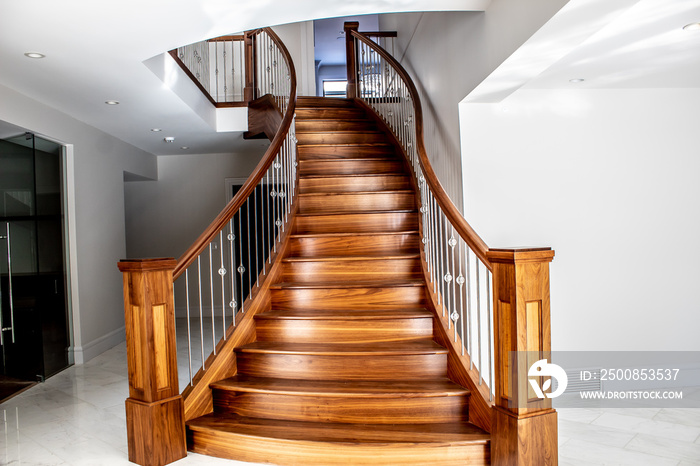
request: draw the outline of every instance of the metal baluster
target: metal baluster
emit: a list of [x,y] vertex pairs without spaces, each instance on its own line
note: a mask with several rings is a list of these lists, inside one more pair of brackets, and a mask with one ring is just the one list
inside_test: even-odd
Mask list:
[[431,227],[432,231],[431,236],[431,247],[433,258],[434,264],[433,285],[434,293],[438,296],[439,301],[438,289],[439,261],[437,253],[437,248],[438,244],[437,237],[436,209],[436,201],[434,197],[431,192]]
[[[269,251],[271,247],[276,253],[276,246],[272,238],[272,234],[270,218],[270,212],[271,214],[270,205],[271,190],[270,173],[271,171],[269,167],[266,173],[267,183],[267,196],[266,194],[267,202],[267,218],[266,222],[268,231],[268,241],[267,250]],[[271,264],[272,254],[269,254],[268,264]]]
[[244,276],[245,268],[243,265],[243,260],[242,241],[243,237],[242,232],[242,212],[240,207],[238,211],[239,229],[239,265],[238,270],[240,277],[240,300],[241,312],[244,313],[244,309],[245,297],[243,296],[244,286]]
[[227,94],[228,87],[227,84],[227,61],[226,42],[223,42],[222,48],[223,58],[223,87],[224,101],[228,101]]
[[[443,216],[442,211],[439,205],[437,207],[438,235],[437,239],[439,244],[438,249],[439,253],[440,269],[439,277],[442,278],[444,275],[444,252],[445,250],[443,244]],[[440,298],[443,302],[442,310],[443,308],[443,318],[445,315],[444,294],[444,281],[439,279],[439,285],[438,304],[440,304]]]
[[475,257],[476,269],[476,286],[477,326],[477,332],[478,360],[479,368],[478,366],[479,374],[479,385],[483,384],[482,383],[483,377],[483,361],[482,357],[483,351],[481,340],[481,335],[482,331],[481,324],[481,312],[480,289],[480,262],[478,258],[479,257]]
[[[455,274],[455,260],[454,249],[457,243],[457,241],[454,236],[454,227],[450,224],[451,235],[448,241],[448,245],[450,249],[452,267],[450,271],[449,271],[451,278],[447,285],[452,287],[452,294],[450,319],[454,324],[454,340],[457,341],[457,322],[459,318],[459,315],[456,310],[456,281],[454,280]],[[448,289],[448,296],[449,294],[449,287]]]
[[235,262],[236,264],[235,255],[235,236],[233,219],[235,215],[229,220],[229,234],[228,238],[230,245],[231,257],[230,255],[231,285],[231,300],[228,306],[232,308],[233,315],[232,318],[232,325],[235,326],[236,322],[237,300],[238,298],[236,294],[235,275]]
[[209,256],[209,274],[210,294],[210,298],[212,321],[212,341],[215,355],[216,353],[215,328],[214,300],[213,275],[212,245],[211,241],[208,248]]
[[[272,198],[272,203],[273,221],[276,227],[277,223],[277,207],[276,187],[275,174],[274,161],[268,171],[272,176],[272,189],[270,195]],[[277,233],[276,228],[273,228],[273,248],[274,252],[277,252],[276,245],[277,247]]]
[[263,250],[262,257],[262,267],[263,275],[267,276],[266,275],[266,255],[269,256],[269,250],[266,246],[265,237],[265,221],[266,223],[265,214],[265,196],[263,179],[262,177],[259,184],[261,193],[261,224],[260,226],[261,242]]
[[467,273],[466,282],[467,285],[466,290],[466,294],[465,298],[467,303],[467,317],[468,323],[467,328],[468,352],[470,359],[470,371],[473,367],[473,358],[474,360],[473,344],[472,325],[473,325],[471,309],[472,294],[471,291],[472,284],[471,277],[470,250],[467,244],[465,242],[465,253],[466,275]]
[[220,263],[219,274],[221,278],[221,292],[222,314],[222,319],[223,339],[226,340],[226,320],[225,316],[226,312],[225,301],[225,276],[227,272],[224,263],[224,251],[223,232],[224,228],[222,228],[219,233],[220,255]]
[[[465,325],[464,302],[464,291],[463,286],[465,282],[465,278],[462,272],[462,251],[458,243],[458,251],[459,269],[460,273],[456,280],[460,288],[460,306],[461,328],[461,335],[462,339],[461,348],[461,354],[464,355],[465,351],[466,338],[465,331]],[[461,241],[461,237],[458,239]],[[466,241],[465,243],[465,249],[466,247]]]
[[185,269],[186,298],[186,308],[187,330],[187,340],[188,338],[187,347],[188,351],[189,373],[190,385],[192,385],[192,361],[191,340],[190,317],[190,309],[189,288],[189,284],[188,269]]
[[240,93],[240,100],[242,101],[244,100],[245,78],[244,54],[245,46],[245,40],[239,42],[239,58],[240,64],[239,81],[240,87],[239,85]]
[[199,309],[200,319],[200,342],[201,348],[202,366],[203,370],[205,368],[204,347],[203,322],[202,292],[201,287],[201,253],[197,258],[198,282]]
[[487,291],[487,301],[488,323],[488,335],[489,339],[488,348],[489,382],[490,386],[489,393],[489,400],[493,401],[493,394],[495,387],[493,376],[494,366],[493,368],[492,347],[494,343],[492,329],[491,325],[492,321],[492,310],[491,306],[492,302],[491,287],[492,274],[487,271],[487,279],[486,283]]
[[218,57],[219,59],[218,52],[218,41],[215,41],[215,84],[216,98],[216,102],[220,102],[219,93],[219,76]]
[[[450,299],[449,287],[452,281],[453,276],[450,271],[450,259],[449,250],[446,248],[444,252],[445,256],[446,268],[446,272],[443,278],[444,282],[443,287],[447,286],[447,289],[444,297],[443,316],[446,309],[447,312],[448,320],[448,331],[451,327],[451,313],[450,308],[453,303]],[[445,226],[445,235],[447,235],[447,223]],[[449,239],[447,242],[449,246]],[[447,221],[445,218],[445,224]]]
[[249,293],[248,297],[252,295],[252,289],[253,285],[252,278],[252,268],[251,251],[251,247],[250,230],[251,232],[250,223],[250,208],[249,204],[250,196],[246,199],[246,203],[247,237],[247,244],[248,260],[247,265],[249,281]]
[[255,267],[256,275],[256,283],[258,288],[260,287],[259,282],[259,260],[258,255],[259,257],[258,238],[258,216],[257,212],[258,208],[257,203],[257,184],[254,190],[254,214],[255,230],[254,228],[255,236],[255,259],[256,269]]

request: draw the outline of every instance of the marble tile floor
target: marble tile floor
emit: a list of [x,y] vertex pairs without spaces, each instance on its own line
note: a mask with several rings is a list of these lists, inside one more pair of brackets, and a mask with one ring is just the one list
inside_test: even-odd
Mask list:
[[[0,405],[0,465],[128,465],[124,404],[128,392],[125,345],[121,344],[81,366],[74,366]],[[700,464],[700,409],[611,409],[601,410],[569,408],[559,410],[559,464],[563,466],[620,465],[688,466]],[[222,465],[232,466],[248,464],[189,453],[187,457],[173,465]]]

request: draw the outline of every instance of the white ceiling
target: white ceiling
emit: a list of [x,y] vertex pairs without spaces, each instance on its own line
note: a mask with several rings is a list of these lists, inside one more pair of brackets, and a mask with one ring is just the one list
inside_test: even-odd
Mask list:
[[[225,34],[265,26],[327,17],[399,11],[442,10],[482,10],[491,0],[345,0],[339,3],[320,0],[252,0],[242,1],[220,0],[104,0],[89,2],[82,0],[3,0],[0,4],[0,83],[113,135],[146,151],[158,155],[173,153],[172,144],[163,143],[163,136],[176,136],[176,148],[188,145],[190,153],[227,152],[240,137],[240,133],[216,133],[156,77],[143,63],[147,59],[182,45]],[[47,57],[40,60],[27,59],[23,54],[30,51],[42,52]],[[103,103],[111,99],[120,101],[120,105],[108,106]],[[151,133],[153,127],[164,129],[162,133]]]
[[[322,0],[253,0],[233,2],[229,0],[105,0],[94,2],[79,0],[7,0],[0,3],[0,83],[156,155],[173,153],[173,149],[162,141],[164,135],[176,136],[176,147],[189,146],[192,153],[225,152],[240,139],[240,133],[216,133],[154,75],[143,63],[150,58],[181,45],[228,33],[268,25],[322,18],[399,11],[482,10],[491,0],[345,0],[341,3]],[[480,86],[489,91],[472,93],[489,101],[489,92],[521,88],[558,88],[572,86],[571,78],[585,78],[575,86],[585,88],[644,88],[667,87],[691,88],[700,86],[700,31],[683,31],[681,26],[700,20],[700,0],[573,0],[547,25]],[[30,51],[45,53],[47,58],[38,60],[27,59],[23,54]],[[106,106],[104,100],[120,100],[119,106]],[[151,133],[153,127],[163,128],[163,133]]]
[[[463,100],[468,103],[499,102],[518,89],[619,89],[700,88],[700,30],[683,30],[684,25],[700,21],[700,0],[570,0],[563,8]],[[579,82],[571,82],[572,79],[584,79]]]

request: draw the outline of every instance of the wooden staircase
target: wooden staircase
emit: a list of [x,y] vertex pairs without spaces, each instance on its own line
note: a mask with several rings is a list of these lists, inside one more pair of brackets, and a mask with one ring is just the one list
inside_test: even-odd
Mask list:
[[418,214],[413,186],[403,159],[375,121],[349,99],[298,98],[296,126],[300,175],[298,209],[276,281],[270,288],[270,310],[255,315],[256,341],[236,348],[236,376],[212,384],[214,412],[187,422],[187,439],[189,451],[244,461],[287,465],[376,464],[397,465],[490,464],[490,435],[468,422],[470,391],[448,380],[447,350],[433,340],[434,315],[428,308],[419,249]]

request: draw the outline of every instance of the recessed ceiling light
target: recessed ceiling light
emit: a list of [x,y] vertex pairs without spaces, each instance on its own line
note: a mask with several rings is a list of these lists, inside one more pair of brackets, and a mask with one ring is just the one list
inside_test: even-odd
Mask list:
[[568,80],[570,81],[568,82],[572,83],[580,83],[585,81],[585,79],[581,78],[576,78]]
[[181,148],[182,150],[186,150],[190,148],[187,146],[182,146]]
[[152,128],[151,131],[154,132],[160,132],[163,130],[159,128]]
[[29,58],[36,59],[40,59],[45,57],[45,55],[37,52],[27,52],[23,54]]
[[684,26],[683,29],[683,30],[690,31],[700,30],[700,22],[694,22],[696,23],[691,23]]
[[175,138],[173,137],[165,137],[164,140],[166,143],[170,143],[174,142]]
[[120,102],[115,100],[109,100],[104,102],[106,103],[104,104],[111,105],[119,105]]

